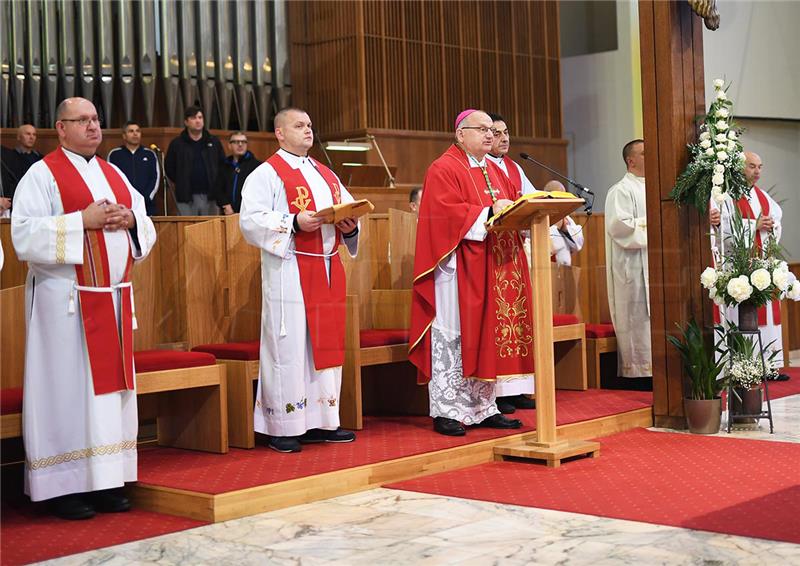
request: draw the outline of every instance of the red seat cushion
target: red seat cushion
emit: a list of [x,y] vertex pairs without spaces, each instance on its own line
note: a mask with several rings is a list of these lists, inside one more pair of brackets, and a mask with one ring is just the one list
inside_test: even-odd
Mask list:
[[23,392],[22,388],[9,388],[0,390],[0,414],[3,415],[20,413],[22,412],[23,398]]
[[580,320],[577,316],[570,314],[553,314],[553,326],[563,326],[575,324],[579,324]]
[[206,344],[194,347],[191,351],[198,352],[204,352],[212,354],[218,359],[225,360],[242,360],[246,361],[259,359],[260,342],[257,340],[253,341],[212,344]]
[[160,371],[212,365],[215,365],[216,359],[214,355],[203,352],[190,352],[167,350],[148,350],[142,351],[134,352],[134,359],[135,367],[137,372],[145,372]]
[[360,346],[364,348],[408,343],[409,337],[409,329],[369,329],[360,331]]
[[585,325],[586,331],[586,336],[589,338],[597,338],[614,337],[615,333],[613,325],[609,323],[592,323]]

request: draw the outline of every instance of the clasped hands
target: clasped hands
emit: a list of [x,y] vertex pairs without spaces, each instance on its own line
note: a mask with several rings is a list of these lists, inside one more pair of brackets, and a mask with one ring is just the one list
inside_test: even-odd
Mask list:
[[[320,228],[324,222],[324,219],[315,217],[313,211],[302,211],[297,214],[297,223],[300,229],[305,232],[312,232]],[[344,234],[348,234],[357,228],[357,220],[353,218],[346,218],[335,224],[336,228]]]
[[136,223],[135,217],[132,211],[123,205],[111,202],[105,199],[101,199],[91,204],[81,212],[83,221],[84,229],[101,229],[109,232],[132,229]]
[[[774,219],[770,216],[760,216],[757,221],[756,226],[756,230],[772,230],[775,224]],[[721,222],[721,214],[719,209],[712,209],[709,212],[709,220],[712,226],[719,226]]]

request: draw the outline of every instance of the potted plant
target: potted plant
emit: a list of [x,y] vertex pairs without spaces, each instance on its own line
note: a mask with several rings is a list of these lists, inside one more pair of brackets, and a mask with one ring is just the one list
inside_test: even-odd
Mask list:
[[762,360],[756,341],[748,336],[729,332],[726,336],[727,348],[722,351],[725,355],[727,368],[726,373],[733,387],[733,393],[731,401],[731,419],[747,422],[752,422],[751,417],[737,417],[737,415],[756,415],[762,413],[762,394],[761,383],[771,375],[777,373],[774,360],[778,353],[771,348],[772,343],[768,344],[764,349],[765,358]]
[[666,336],[670,343],[678,350],[681,355],[684,370],[689,379],[690,388],[689,397],[684,398],[684,407],[689,429],[692,433],[703,434],[711,434],[719,432],[721,420],[721,392],[725,385],[725,378],[721,376],[724,365],[724,359],[716,360],[714,349],[706,346],[700,329],[693,318],[682,332],[682,340],[672,336]]

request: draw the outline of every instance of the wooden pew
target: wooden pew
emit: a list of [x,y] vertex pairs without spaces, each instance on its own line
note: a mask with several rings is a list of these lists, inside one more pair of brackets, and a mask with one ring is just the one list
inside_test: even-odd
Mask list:
[[[604,266],[597,269],[598,275],[595,279],[598,296],[605,295],[606,301],[598,301],[598,314],[599,322],[587,325],[587,339],[588,385],[592,388],[601,388],[601,378],[603,374],[610,375],[613,379],[617,373],[617,344],[613,329],[607,297],[607,290],[606,271]],[[613,354],[608,357],[604,354]]]
[[0,384],[4,398],[4,404],[9,403],[9,412],[0,416],[0,438],[4,439],[21,436],[22,431],[21,408],[21,397],[16,399],[23,385],[25,336],[25,297],[24,284],[0,290]]

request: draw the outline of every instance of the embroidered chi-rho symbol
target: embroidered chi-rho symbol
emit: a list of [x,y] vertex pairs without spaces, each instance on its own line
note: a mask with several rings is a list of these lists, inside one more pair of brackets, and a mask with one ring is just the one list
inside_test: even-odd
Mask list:
[[310,203],[309,193],[307,188],[303,186],[298,186],[297,189],[298,196],[291,203],[301,211],[305,211]]

